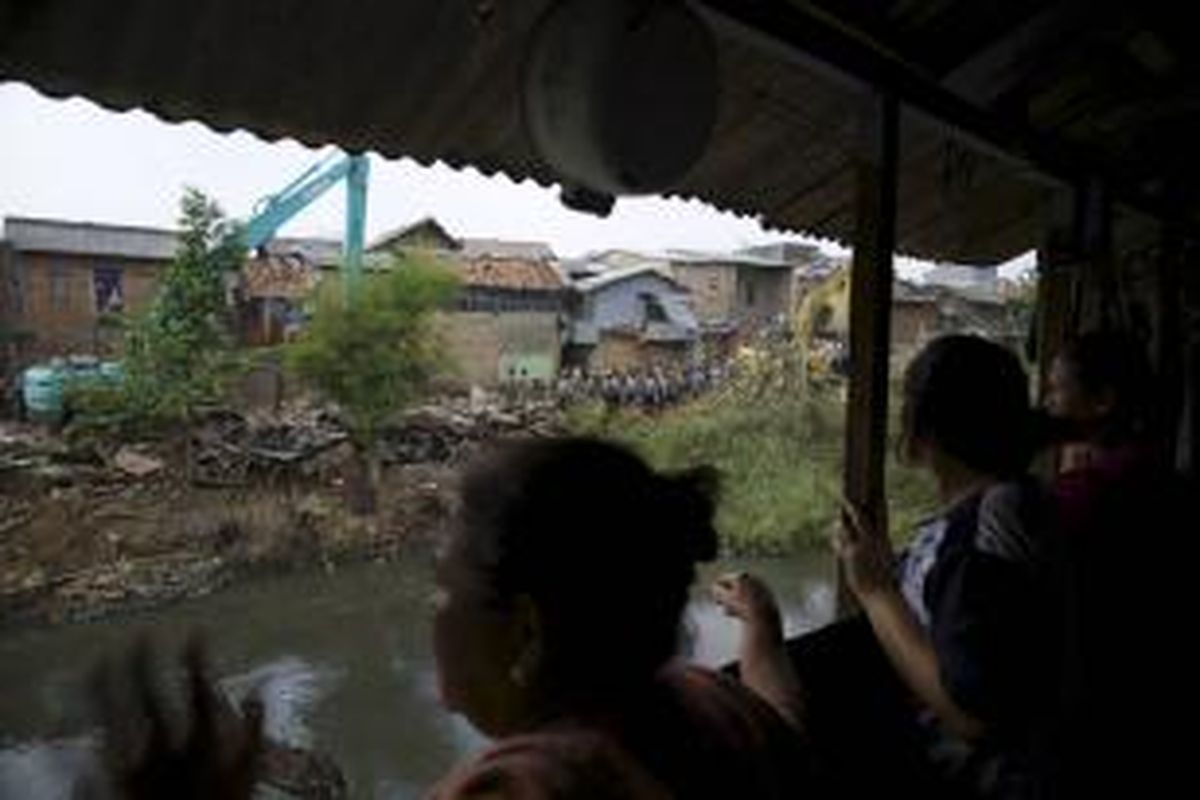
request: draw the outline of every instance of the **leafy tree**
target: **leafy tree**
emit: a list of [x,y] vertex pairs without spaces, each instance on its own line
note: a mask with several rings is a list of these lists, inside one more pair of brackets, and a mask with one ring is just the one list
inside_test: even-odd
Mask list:
[[318,294],[314,314],[301,338],[288,347],[287,364],[303,380],[341,408],[358,458],[351,503],[357,513],[373,513],[378,472],[377,440],[382,426],[397,412],[413,402],[427,389],[429,382],[448,364],[444,347],[435,324],[435,313],[453,297],[459,282],[451,271],[428,257],[393,255],[388,269],[365,276],[359,289],[349,297],[339,281],[327,281]]
[[229,378],[237,368],[225,289],[225,275],[240,268],[246,255],[237,226],[225,219],[219,207],[198,190],[188,187],[181,202],[180,237],[175,256],[165,272],[159,291],[149,309],[125,324],[121,382],[116,390],[94,391],[79,398],[85,416],[141,430],[173,430],[183,437],[199,409],[220,399]]

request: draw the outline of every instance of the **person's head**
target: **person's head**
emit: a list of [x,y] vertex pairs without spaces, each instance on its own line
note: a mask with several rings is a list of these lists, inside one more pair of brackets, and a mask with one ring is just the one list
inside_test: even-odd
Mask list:
[[934,340],[913,359],[906,372],[903,389],[902,435],[903,451],[910,461],[938,470],[943,465],[952,464],[981,475],[1005,478],[1023,474],[1031,460],[1033,447],[1031,426],[1032,422],[1027,374],[1016,356],[1006,348],[977,336],[951,335]]
[[676,474],[655,473],[642,459],[622,447],[590,439],[566,438],[515,442],[499,448],[474,464],[464,476],[457,526],[439,564],[439,596],[434,641],[443,701],[492,736],[519,731],[547,716],[622,697],[629,688],[648,682],[678,649],[682,615],[697,563],[715,558],[718,539],[713,525],[716,497],[716,474],[707,468]]
[[1144,347],[1132,336],[1117,332],[1091,332],[1067,344],[1054,358],[1048,374],[1046,408],[1054,418],[1070,423],[1079,438],[1120,440],[1142,433],[1150,420],[1149,401],[1153,394],[1153,375]]

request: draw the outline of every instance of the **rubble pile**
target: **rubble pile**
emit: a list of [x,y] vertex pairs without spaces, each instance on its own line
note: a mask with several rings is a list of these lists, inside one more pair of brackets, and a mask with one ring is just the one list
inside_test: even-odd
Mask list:
[[499,437],[552,435],[559,430],[559,411],[553,403],[526,398],[517,400],[478,393],[410,409],[382,430],[377,443],[383,468],[378,514],[366,519],[349,515],[344,499],[347,466],[353,455],[349,430],[334,409],[298,403],[269,416],[220,408],[199,418],[186,439],[143,442],[83,441],[32,426],[0,423],[0,625],[83,620],[209,592],[247,575],[357,559],[396,559],[406,548],[433,545],[449,513],[458,466],[480,446]]

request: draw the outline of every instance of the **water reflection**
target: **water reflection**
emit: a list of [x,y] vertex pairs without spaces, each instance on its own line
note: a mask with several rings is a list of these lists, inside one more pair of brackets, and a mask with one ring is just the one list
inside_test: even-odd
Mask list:
[[237,701],[252,693],[257,693],[262,700],[264,708],[264,729],[269,737],[292,746],[311,747],[315,743],[309,720],[312,711],[323,696],[330,694],[344,675],[344,670],[333,667],[323,668],[294,655],[287,655],[242,674],[231,676],[221,681],[221,688]]
[[[200,625],[210,632],[214,645],[214,668],[227,691],[236,699],[257,686],[264,694],[268,732],[286,742],[325,750],[346,770],[354,797],[399,799],[416,798],[453,763],[483,744],[483,740],[463,719],[446,714],[439,706],[429,640],[428,594],[432,576],[424,563],[355,567],[329,575],[292,576],[251,585],[140,617],[57,629],[9,634],[0,639],[0,798],[67,798],[73,781],[88,770],[93,756],[81,689],[82,672],[102,654],[117,651],[137,632],[147,632],[167,648],[179,648],[186,632]],[[788,631],[800,632],[831,618],[833,602],[826,558],[724,563],[720,569],[755,568],[779,591]],[[699,591],[689,611],[693,658],[703,663],[719,664],[735,654],[738,629]]]

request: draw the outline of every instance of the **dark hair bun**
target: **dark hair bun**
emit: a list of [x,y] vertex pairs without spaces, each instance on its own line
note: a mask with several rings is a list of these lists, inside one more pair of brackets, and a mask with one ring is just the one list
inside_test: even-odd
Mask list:
[[658,472],[627,447],[593,439],[565,438],[513,442],[472,465],[464,476],[460,517],[464,557],[472,559],[473,573],[499,602],[522,593],[530,597],[542,613],[548,669],[582,690],[621,685],[650,676],[677,651],[681,618],[698,563],[714,559],[719,549],[714,523],[719,477],[710,466],[673,473]]

